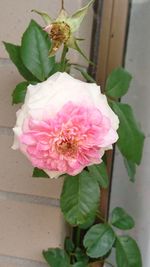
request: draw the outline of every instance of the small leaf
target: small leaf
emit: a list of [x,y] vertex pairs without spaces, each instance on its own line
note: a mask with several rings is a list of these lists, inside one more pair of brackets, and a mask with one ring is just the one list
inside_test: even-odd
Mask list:
[[12,61],[16,66],[19,72],[26,80],[31,81],[37,81],[37,78],[34,77],[31,72],[27,69],[23,63],[22,58],[21,60],[20,50],[20,46],[19,46],[9,43],[4,42],[5,47],[8,53],[10,58]]
[[138,247],[136,242],[131,237],[127,236],[121,236],[117,238],[116,245],[116,258],[117,266],[120,267],[142,267],[142,261],[140,251]]
[[68,237],[67,236],[64,243],[65,251],[68,253],[70,253],[74,251],[75,250],[75,246],[72,240]]
[[124,163],[128,173],[129,178],[130,176],[130,181],[133,182],[135,182],[136,166],[136,164],[130,161],[125,158],[124,159]]
[[29,84],[29,83],[25,81],[20,83],[19,83],[14,90],[12,94],[12,102],[13,104],[24,103],[24,100],[26,95],[27,87]]
[[116,238],[113,229],[107,224],[97,224],[90,228],[90,229],[86,234],[83,242],[84,246],[87,250],[87,255],[91,257],[92,258],[97,258],[105,256],[110,250],[111,250]]
[[94,65],[95,65],[93,62],[88,59],[88,58],[83,52],[78,45],[77,40],[72,34],[69,39],[66,43],[67,47],[69,47],[73,49],[74,49],[79,52],[79,54],[83,55],[82,56],[89,64]]
[[71,28],[72,33],[73,32],[77,31],[81,24],[88,11],[89,7],[93,4],[95,0],[91,0],[86,6],[80,9],[75,13],[74,13],[70,19],[69,17],[67,21]]
[[41,16],[46,24],[47,25],[51,24],[52,22],[52,20],[48,14],[44,12],[41,12],[37,10],[34,9],[30,11],[33,12],[34,12]]
[[144,143],[145,136],[144,135],[140,129],[134,117],[133,111],[129,105],[111,101],[114,112],[118,115],[120,123],[118,131],[119,137],[117,144],[119,149],[124,157],[125,157],[130,161],[139,165],[141,161]]
[[109,185],[109,180],[107,171],[106,166],[103,161],[101,164],[94,165],[88,166],[88,169],[92,177],[96,178],[97,182],[99,183],[100,187],[105,188],[107,188]]
[[80,72],[87,82],[94,83],[96,83],[96,81],[87,73],[88,72],[83,69],[83,68],[75,66],[74,68]]
[[127,230],[132,229],[135,225],[133,218],[129,215],[128,215],[124,209],[118,207],[116,208],[112,211],[111,220],[112,225],[120,229]]
[[49,75],[54,65],[54,57],[49,58],[48,55],[51,45],[50,38],[49,38],[47,33],[43,31],[43,30],[36,22],[32,20],[29,25],[23,36],[22,40],[21,53],[21,57],[25,66],[29,69],[34,76],[41,81],[44,81]]
[[[93,62],[90,60],[89,59],[80,48],[78,45],[76,40],[74,44],[74,47],[72,47],[73,49],[77,50],[79,52],[79,54],[81,54],[83,58],[85,59],[87,62],[92,65],[95,65],[94,62]],[[71,47],[71,46],[70,47]]]
[[105,90],[107,95],[111,97],[118,98],[119,98],[126,94],[129,88],[132,77],[127,71],[122,68],[118,68],[114,70],[113,71],[108,77],[106,83],[106,88]]
[[49,177],[42,169],[34,168],[33,172],[32,177],[37,178],[49,178]]
[[46,261],[49,265],[51,267],[70,267],[69,257],[68,256],[66,252],[58,248],[53,248],[55,249],[51,248],[53,249],[48,249],[47,251],[43,251],[43,255]]
[[89,257],[85,254],[86,253],[81,250],[83,249],[77,248],[75,252],[75,256],[77,261],[80,262],[85,263],[83,264],[88,264],[89,260]]
[[67,175],[64,184],[61,196],[61,200],[60,201],[61,205],[61,209],[63,213],[66,220],[72,225],[78,225],[86,223],[89,217],[93,217],[96,213],[96,211],[98,207],[99,202],[100,194],[99,186],[96,180],[92,177],[90,175],[87,171],[83,171],[83,172],[75,176],[71,176]]

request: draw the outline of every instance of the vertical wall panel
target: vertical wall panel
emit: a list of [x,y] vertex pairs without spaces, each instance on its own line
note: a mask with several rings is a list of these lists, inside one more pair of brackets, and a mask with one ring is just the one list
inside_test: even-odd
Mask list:
[[123,207],[135,218],[136,224],[136,228],[132,233],[139,243],[142,250],[143,262],[144,267],[150,267],[150,214],[149,210],[150,194],[150,152],[150,104],[149,106],[150,98],[150,15],[150,0],[133,0],[129,32],[129,36],[127,48],[126,62],[125,66],[128,71],[132,73],[133,79],[130,90],[127,96],[122,99],[122,101],[131,104],[138,120],[142,127],[146,136],[144,152],[142,163],[137,169],[136,180],[135,184],[130,183],[125,169],[120,155],[116,157],[112,191],[111,208],[118,205]]

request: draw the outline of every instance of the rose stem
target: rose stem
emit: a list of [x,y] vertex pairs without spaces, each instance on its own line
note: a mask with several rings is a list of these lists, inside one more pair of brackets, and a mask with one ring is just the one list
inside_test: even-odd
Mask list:
[[64,0],[62,0],[62,9],[64,9]]
[[62,52],[61,61],[61,71],[64,72],[66,71],[66,55],[68,51],[68,48],[65,44]]

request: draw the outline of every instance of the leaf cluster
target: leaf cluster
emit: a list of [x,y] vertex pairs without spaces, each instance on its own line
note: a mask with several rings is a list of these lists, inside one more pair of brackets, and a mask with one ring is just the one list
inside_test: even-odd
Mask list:
[[43,255],[49,266],[54,267],[58,266],[69,267],[91,267],[93,262],[98,262],[110,264],[112,266],[107,260],[107,258],[110,254],[112,250],[115,250],[116,259],[117,267],[142,267],[142,261],[140,251],[137,244],[135,240],[127,234],[119,235],[115,229],[116,228],[123,230],[131,230],[134,226],[134,220],[123,208],[117,207],[112,211],[110,221],[96,224],[89,229],[86,233],[83,239],[82,249],[77,247],[70,238],[66,238],[65,243],[64,250],[58,248],[50,249],[43,251]]

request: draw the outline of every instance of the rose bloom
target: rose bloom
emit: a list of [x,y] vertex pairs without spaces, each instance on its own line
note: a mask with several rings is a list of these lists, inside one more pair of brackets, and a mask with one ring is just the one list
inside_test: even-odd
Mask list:
[[112,144],[116,142],[118,138],[117,130],[119,123],[118,118],[114,113],[109,106],[105,95],[101,94],[100,87],[95,84],[83,82],[72,77],[66,73],[60,73],[58,72],[43,82],[33,85],[28,86],[24,105],[21,108],[17,113],[17,122],[13,129],[15,137],[13,149],[20,149],[27,157],[31,161],[33,166],[42,169],[52,178],[56,178],[63,174],[76,175],[82,171],[87,166],[101,163],[105,150],[112,149]]

